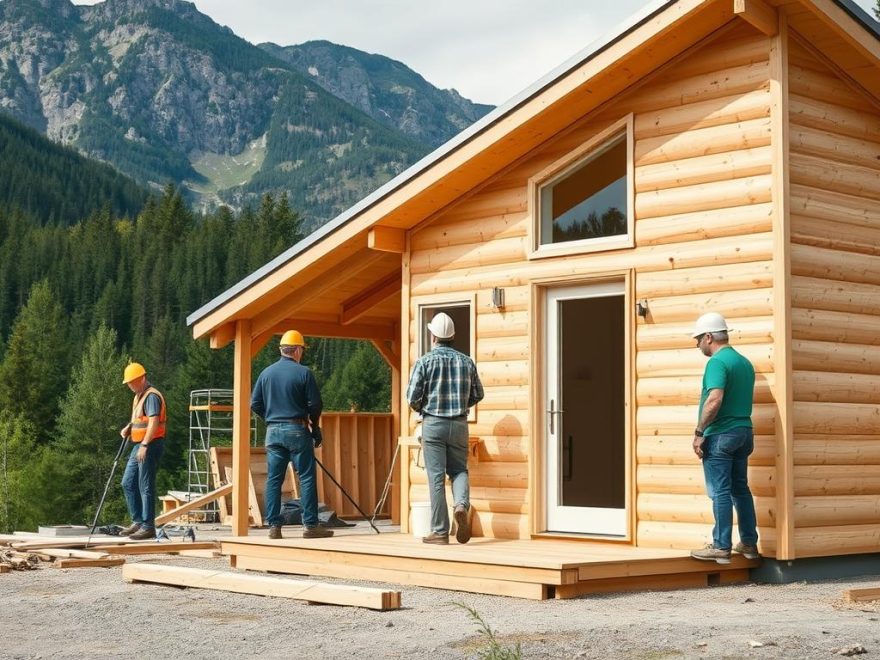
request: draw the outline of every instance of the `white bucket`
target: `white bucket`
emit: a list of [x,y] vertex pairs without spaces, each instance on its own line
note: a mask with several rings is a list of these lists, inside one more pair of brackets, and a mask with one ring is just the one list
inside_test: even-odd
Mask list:
[[430,534],[431,530],[431,507],[430,502],[411,502],[410,524],[410,528],[412,536],[418,538],[424,537]]

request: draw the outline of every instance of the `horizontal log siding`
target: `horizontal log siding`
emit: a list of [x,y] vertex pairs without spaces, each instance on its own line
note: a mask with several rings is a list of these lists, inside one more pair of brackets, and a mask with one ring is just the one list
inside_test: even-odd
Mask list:
[[[704,361],[689,335],[694,319],[707,307],[725,312],[735,329],[733,340],[753,360],[758,371],[756,418],[759,433],[753,467],[764,551],[773,552],[775,494],[773,368],[773,252],[768,64],[769,40],[746,27],[722,35],[718,43],[675,64],[647,84],[547,144],[501,176],[411,234],[410,359],[416,359],[418,305],[476,295],[476,360],[487,392],[470,432],[481,439],[479,461],[469,465],[479,531],[491,536],[528,537],[530,528],[530,390],[541,385],[531,382],[531,318],[531,287],[534,280],[561,279],[634,268],[636,295],[649,300],[650,315],[637,323],[634,387],[637,435],[633,438],[636,481],[633,488],[637,544],[684,548],[711,538],[711,521],[700,464],[689,448]],[[528,180],[629,113],[634,113],[635,203],[635,249],[528,260],[529,223]],[[424,500],[427,495],[423,469],[410,465],[410,500]],[[491,288],[505,288],[506,308],[501,313],[489,306]],[[413,428],[412,415],[402,426]]]
[[795,550],[797,558],[876,551],[880,537],[880,111],[803,48],[794,43],[790,70],[792,297],[794,424],[794,490]]

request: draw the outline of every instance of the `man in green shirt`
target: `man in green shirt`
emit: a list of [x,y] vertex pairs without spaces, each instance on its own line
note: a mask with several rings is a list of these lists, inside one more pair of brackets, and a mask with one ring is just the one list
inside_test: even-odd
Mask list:
[[[709,360],[704,371],[697,426],[694,432],[693,449],[703,462],[707,493],[712,500],[715,523],[712,543],[691,552],[692,558],[724,564],[730,563],[731,549],[751,559],[758,558],[755,508],[747,480],[748,458],[754,447],[751,417],[755,375],[752,363],[729,345],[728,328],[725,319],[719,313],[711,312],[703,315],[697,320],[693,334],[697,347]],[[735,505],[737,513],[740,542],[732,549],[732,509]]]

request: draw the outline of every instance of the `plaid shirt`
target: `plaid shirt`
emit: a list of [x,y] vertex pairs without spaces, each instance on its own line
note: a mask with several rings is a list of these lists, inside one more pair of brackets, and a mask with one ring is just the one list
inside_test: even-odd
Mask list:
[[412,409],[420,413],[440,417],[460,417],[467,414],[468,409],[484,398],[484,392],[474,362],[467,356],[447,346],[440,345],[421,357],[416,363],[413,368],[407,392],[407,399]]

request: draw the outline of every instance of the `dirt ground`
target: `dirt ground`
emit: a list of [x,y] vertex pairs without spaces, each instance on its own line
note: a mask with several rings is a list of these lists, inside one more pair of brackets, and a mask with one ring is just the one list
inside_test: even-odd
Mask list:
[[[356,608],[314,605],[292,600],[123,582],[120,569],[58,569],[46,566],[36,571],[0,575],[0,658],[233,658],[258,656],[266,658],[475,658],[488,647],[476,624],[456,602],[473,607],[491,627],[502,647],[521,645],[523,658],[832,658],[841,649],[862,645],[870,658],[880,654],[880,602],[849,604],[841,600],[844,588],[880,586],[880,576],[824,582],[781,585],[746,585],[687,590],[594,596],[571,600],[539,602],[402,586],[402,610],[382,612]],[[228,568],[227,560],[155,556],[132,557],[127,560],[207,568]]]

